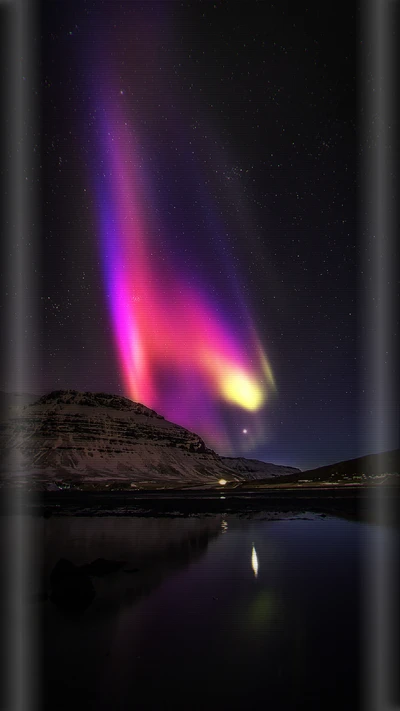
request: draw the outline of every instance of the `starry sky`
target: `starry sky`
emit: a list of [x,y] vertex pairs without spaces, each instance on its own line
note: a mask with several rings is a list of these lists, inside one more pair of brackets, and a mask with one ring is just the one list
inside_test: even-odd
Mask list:
[[283,2],[108,2],[73,2],[43,2],[40,23],[40,138],[41,168],[40,375],[37,379],[37,393],[64,388],[120,393],[139,400],[174,421],[198,432],[217,451],[307,468],[358,456],[359,382],[360,365],[357,314],[357,201],[356,6],[331,4]]

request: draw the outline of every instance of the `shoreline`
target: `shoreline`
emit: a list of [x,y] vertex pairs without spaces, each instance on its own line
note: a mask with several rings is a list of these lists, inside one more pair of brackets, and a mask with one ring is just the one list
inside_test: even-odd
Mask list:
[[[211,490],[171,490],[99,491],[33,491],[25,493],[23,503],[16,496],[1,497],[2,503],[0,509],[1,514],[12,515],[17,512],[48,517],[54,515],[93,516],[185,516],[224,514],[237,514],[250,517],[253,513],[288,512],[304,512],[309,511],[359,520],[374,522],[374,502],[377,492],[377,486],[345,486],[294,488],[243,489]],[[400,519],[399,514],[400,487],[387,485],[378,489],[384,496],[391,508],[388,523],[398,525]]]

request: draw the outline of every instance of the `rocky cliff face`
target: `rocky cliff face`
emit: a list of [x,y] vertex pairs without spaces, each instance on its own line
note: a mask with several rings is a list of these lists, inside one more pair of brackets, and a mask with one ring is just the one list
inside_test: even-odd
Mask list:
[[[221,478],[233,483],[248,478],[246,467],[240,470],[236,463],[245,461],[224,459],[208,448],[200,437],[184,428],[167,421],[153,410],[126,398],[102,393],[81,392],[69,390],[52,392],[33,403],[12,408],[7,420],[1,422],[2,465],[3,481],[24,479],[41,488],[84,485],[105,488],[116,486],[133,487],[195,485],[215,486]],[[254,459],[251,464],[254,474]]]
[[155,412],[126,398],[100,393],[83,393],[70,390],[52,392],[32,404],[15,408],[7,421],[2,423],[3,472],[14,477],[25,474],[37,482],[71,484],[122,481],[141,486],[150,484],[167,485],[175,483],[216,484],[221,477],[231,481],[236,479],[235,475],[221,460],[216,453],[207,448],[199,436],[166,420]]

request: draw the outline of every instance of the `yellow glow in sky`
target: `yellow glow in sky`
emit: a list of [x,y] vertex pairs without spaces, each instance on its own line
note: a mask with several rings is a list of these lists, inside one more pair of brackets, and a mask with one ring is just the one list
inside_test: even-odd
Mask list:
[[261,388],[257,382],[243,372],[236,372],[223,375],[220,383],[222,394],[226,400],[242,407],[250,411],[255,411],[259,409],[264,402],[265,396]]

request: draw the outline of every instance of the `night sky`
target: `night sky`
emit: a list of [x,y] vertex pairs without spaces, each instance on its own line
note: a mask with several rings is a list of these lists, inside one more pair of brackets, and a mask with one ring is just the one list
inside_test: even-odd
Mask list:
[[40,197],[42,208],[40,299],[41,327],[41,371],[37,393],[66,388],[125,394],[144,403],[174,421],[198,432],[215,450],[305,468],[358,456],[359,384],[360,365],[357,316],[357,214],[356,15],[353,5],[321,4],[249,2],[80,2],[44,2],[41,19],[40,126],[38,149],[41,153]]

